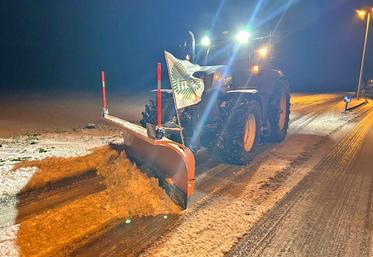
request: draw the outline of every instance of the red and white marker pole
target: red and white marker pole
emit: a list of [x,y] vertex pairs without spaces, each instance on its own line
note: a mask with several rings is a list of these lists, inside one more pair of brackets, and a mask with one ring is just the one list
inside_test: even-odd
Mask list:
[[102,109],[103,115],[108,114],[107,104],[106,100],[106,96],[105,79],[105,75],[104,71],[101,71],[101,75],[102,89],[102,105],[103,111]]
[[161,126],[161,63],[158,63],[157,68],[157,127],[160,128]]

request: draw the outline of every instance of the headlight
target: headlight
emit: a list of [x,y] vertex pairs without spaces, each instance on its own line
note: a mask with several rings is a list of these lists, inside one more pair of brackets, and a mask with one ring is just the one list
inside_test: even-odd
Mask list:
[[201,45],[205,47],[209,47],[211,45],[211,41],[209,37],[208,36],[204,36],[201,40]]
[[251,34],[247,31],[245,30],[241,30],[243,31],[238,32],[236,36],[236,41],[240,44],[245,44],[249,41],[250,35]]

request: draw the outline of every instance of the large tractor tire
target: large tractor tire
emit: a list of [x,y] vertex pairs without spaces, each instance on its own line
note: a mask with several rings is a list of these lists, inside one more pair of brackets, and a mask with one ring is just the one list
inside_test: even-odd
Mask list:
[[261,114],[261,109],[259,103],[256,101],[250,100],[233,109],[228,121],[227,126],[224,131],[222,137],[220,144],[220,149],[222,158],[231,163],[242,165],[247,163],[252,160],[256,153],[257,146],[260,142],[260,133],[262,125]]
[[277,87],[276,91],[273,96],[271,102],[271,108],[269,109],[269,113],[270,133],[268,139],[268,141],[277,143],[281,142],[285,139],[289,125],[290,107],[290,95],[288,83],[285,81],[278,87]]

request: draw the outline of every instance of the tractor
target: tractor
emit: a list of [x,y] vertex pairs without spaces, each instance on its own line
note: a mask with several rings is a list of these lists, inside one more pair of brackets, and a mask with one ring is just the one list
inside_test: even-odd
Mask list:
[[[228,31],[223,32],[214,38],[202,37],[199,43],[195,44],[193,34],[181,47],[181,58],[200,65],[201,69],[192,75],[196,78],[202,79],[204,83],[204,90],[201,100],[198,104],[186,107],[180,110],[180,124],[178,124],[172,91],[171,89],[162,89],[162,125],[165,129],[165,137],[176,142],[182,142],[180,134],[175,128],[181,127],[184,135],[184,143],[195,153],[202,149],[206,149],[215,156],[219,156],[226,162],[236,164],[247,164],[258,153],[258,145],[268,142],[274,142],[279,143],[285,139],[289,125],[290,105],[290,94],[289,83],[281,71],[273,67],[273,54],[275,50],[271,35],[262,37],[252,38],[246,29],[234,35]],[[157,106],[152,99],[145,107],[140,123],[144,128],[149,124],[156,124],[157,116]]]

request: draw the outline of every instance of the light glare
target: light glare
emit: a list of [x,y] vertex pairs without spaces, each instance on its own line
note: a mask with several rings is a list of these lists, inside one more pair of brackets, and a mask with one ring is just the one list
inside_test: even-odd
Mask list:
[[201,41],[201,45],[205,47],[207,47],[211,45],[211,41],[209,37],[208,36],[204,36]]
[[365,17],[367,13],[367,11],[365,10],[356,10],[357,15],[362,19],[365,19]]
[[243,44],[247,43],[249,39],[250,35],[250,33],[248,31],[244,30],[241,31],[236,35],[236,39],[238,43]]
[[260,69],[259,65],[253,65],[250,70],[252,74],[256,75],[259,74],[260,70]]
[[262,48],[258,49],[258,55],[259,53],[260,57],[265,58],[267,57],[269,49],[268,51],[268,47],[260,47]]

